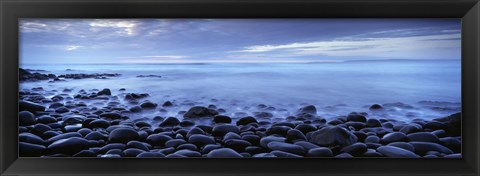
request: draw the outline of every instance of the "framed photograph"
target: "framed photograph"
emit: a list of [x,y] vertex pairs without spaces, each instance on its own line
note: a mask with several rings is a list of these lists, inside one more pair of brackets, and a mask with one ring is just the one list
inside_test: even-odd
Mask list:
[[23,1],[2,1],[1,103],[1,154],[1,175],[163,175],[167,174],[196,175],[372,175],[478,175],[479,112],[480,6],[478,0],[384,1],[224,1]]

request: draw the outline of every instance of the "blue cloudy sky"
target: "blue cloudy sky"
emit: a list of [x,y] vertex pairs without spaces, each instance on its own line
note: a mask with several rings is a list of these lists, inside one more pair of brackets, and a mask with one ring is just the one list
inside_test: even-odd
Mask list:
[[216,62],[300,62],[393,59],[460,59],[460,43],[461,23],[460,19],[20,19],[20,50],[21,64],[128,63],[193,63]]

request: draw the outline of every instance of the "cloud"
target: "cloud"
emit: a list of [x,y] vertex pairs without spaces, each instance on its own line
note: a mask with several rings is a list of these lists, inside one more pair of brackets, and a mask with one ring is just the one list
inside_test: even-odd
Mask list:
[[365,56],[376,57],[391,57],[413,55],[416,53],[421,56],[423,51],[439,50],[447,48],[460,48],[460,39],[461,35],[457,33],[458,34],[446,34],[421,36],[399,37],[364,38],[359,38],[338,40],[307,42],[301,42],[276,45],[256,45],[244,47],[244,49],[236,52],[247,53],[266,53],[271,52],[282,53],[291,56],[330,56],[353,57],[361,57]]
[[136,34],[135,30],[137,26],[138,25],[136,21],[132,20],[128,20],[108,19],[98,19],[94,20],[89,23],[90,29],[92,31],[98,31],[103,29],[101,28],[105,28],[112,29],[118,34],[127,35],[127,36],[131,36]]
[[64,49],[68,51],[70,51],[78,49],[82,47],[83,46],[71,45],[69,46],[65,46],[65,48]]

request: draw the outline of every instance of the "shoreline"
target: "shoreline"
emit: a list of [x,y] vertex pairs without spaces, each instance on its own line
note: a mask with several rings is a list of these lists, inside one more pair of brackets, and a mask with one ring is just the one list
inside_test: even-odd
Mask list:
[[[156,102],[147,100],[150,95],[139,93],[122,93],[114,96],[109,89],[90,91],[80,90],[73,96],[64,92],[72,92],[73,90],[57,90],[59,94],[49,98],[33,90],[21,92],[20,97],[19,123],[20,156],[25,157],[51,156],[56,157],[222,157],[460,157],[461,142],[460,129],[461,113],[456,113],[447,117],[430,120],[414,119],[409,123],[397,120],[368,118],[368,112],[353,112],[328,121],[318,115],[317,107],[307,104],[295,112],[291,112],[293,116],[279,118],[265,110],[251,116],[244,114],[229,116],[220,108],[220,104],[202,107],[192,104],[188,111],[180,112],[184,118],[180,120],[174,117],[159,116],[134,119],[129,117],[142,111],[168,111],[170,107],[179,106],[175,101]],[[382,105],[373,105],[369,108],[376,111],[382,111]],[[101,106],[94,106],[95,102],[102,102]],[[270,107],[258,105],[265,109]],[[92,104],[84,103],[92,100]]]

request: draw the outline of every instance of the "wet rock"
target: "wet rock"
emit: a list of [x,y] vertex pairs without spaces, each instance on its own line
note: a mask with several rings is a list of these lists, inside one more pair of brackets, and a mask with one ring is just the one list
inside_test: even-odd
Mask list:
[[195,106],[191,108],[183,115],[185,119],[186,118],[190,118],[207,117],[212,117],[218,114],[218,112],[217,111],[213,109],[209,109],[205,107],[199,106]]
[[211,151],[207,154],[207,157],[222,158],[229,158],[242,157],[242,155],[241,155],[234,150],[233,150],[229,148],[221,148],[219,149],[215,149]]
[[218,126],[214,126],[214,128],[212,130],[212,135],[215,136],[223,136],[229,132],[238,133],[240,132],[240,130],[237,126],[233,125],[216,125]]
[[184,150],[179,150],[174,153],[175,154],[184,156],[189,157],[201,157],[201,153],[199,152],[186,149],[182,149]]
[[304,134],[307,134],[309,132],[318,130],[316,129],[318,128],[313,125],[307,124],[300,124],[298,125],[294,128],[300,131]]
[[297,112],[295,114],[298,116],[302,116],[306,114],[315,115],[316,115],[317,111],[316,107],[313,105],[307,105],[309,106],[305,106],[297,110]]
[[90,140],[106,140],[108,139],[108,135],[102,133],[97,131],[92,131],[94,132],[91,132],[85,136],[85,139]]
[[164,157],[166,156],[162,153],[158,152],[143,152],[136,156],[136,157],[143,158],[155,158]]
[[369,109],[372,110],[378,110],[384,108],[380,105],[378,104],[374,104],[370,106]]
[[53,117],[46,115],[44,115],[38,118],[37,119],[37,123],[39,123],[48,124],[57,122],[57,120]]
[[127,157],[135,157],[141,153],[145,152],[145,151],[140,149],[134,148],[129,148],[123,151],[123,155]]
[[224,145],[229,148],[233,149],[239,152],[243,152],[245,148],[252,145],[252,144],[247,141],[239,139],[229,139],[224,142]]
[[282,151],[275,150],[275,151],[270,152],[270,154],[272,154],[276,156],[277,157],[294,157],[292,158],[303,157],[300,155],[295,154]]
[[201,134],[193,134],[188,138],[188,142],[200,147],[209,144],[215,144],[215,141],[213,137]]
[[48,150],[52,153],[57,153],[71,155],[75,154],[81,151],[89,148],[88,141],[85,139],[78,137],[70,137],[72,138],[62,139],[54,142],[48,146]]
[[20,112],[25,111],[30,111],[28,112],[34,113],[40,111],[45,111],[46,107],[39,104],[28,101],[19,101],[19,110]]
[[178,124],[182,127],[188,127],[196,125],[195,124],[195,122],[190,120],[184,120]]
[[413,145],[413,146],[415,149],[415,153],[419,154],[420,155],[424,155],[428,152],[431,151],[435,151],[446,154],[453,154],[453,151],[448,148],[436,143],[426,142],[409,142],[409,144]]
[[263,148],[267,148],[268,143],[273,142],[285,142],[286,140],[286,138],[282,137],[270,136],[266,136],[268,137],[264,137],[260,139],[260,146],[265,147]]
[[166,118],[162,123],[161,122],[159,126],[162,127],[172,126],[176,126],[180,124],[180,122],[177,118],[173,117],[170,117]]
[[188,142],[183,139],[173,139],[171,140],[170,140],[165,143],[165,147],[173,147],[175,148],[183,144],[188,144],[186,143]]
[[310,157],[331,157],[333,156],[333,152],[329,148],[323,147],[319,147],[317,148],[313,148],[309,150],[308,149],[307,156]]
[[306,141],[306,136],[300,131],[296,129],[292,129],[288,130],[286,137],[287,135],[287,141],[293,141],[302,140]]
[[144,109],[155,109],[158,105],[156,103],[148,102],[149,101],[142,103],[140,106]]
[[367,136],[364,141],[366,142],[364,143],[380,143],[380,138],[376,136]]
[[352,113],[348,115],[346,120],[348,121],[361,122],[366,123],[367,120],[366,120],[365,116],[358,114]]
[[136,113],[137,112],[141,112],[142,111],[142,107],[138,106],[134,106],[130,108],[129,111],[132,112]]
[[411,151],[396,147],[392,146],[382,146],[378,148],[377,147],[377,151],[383,155],[389,157],[403,158],[408,157],[419,157],[418,155],[412,152]]
[[432,142],[436,143],[440,141],[439,140],[438,137],[428,132],[414,132],[416,133],[411,133],[407,135],[407,136],[410,142],[411,141],[428,142]]
[[106,88],[102,90],[97,93],[97,95],[106,95],[110,96],[111,94],[111,93],[110,89]]
[[275,142],[275,141],[267,144],[267,147],[272,150],[277,150],[282,151],[299,155],[305,155],[306,152],[304,148],[298,145],[281,142]]
[[101,116],[99,117],[101,117],[114,120],[116,119],[120,119],[123,117],[118,113],[103,113],[99,115]]
[[221,115],[216,115],[215,117],[214,115],[213,121],[216,123],[231,123],[232,121],[230,117],[229,116]]
[[366,127],[381,127],[382,125],[380,121],[376,119],[368,119],[366,123]]
[[20,157],[38,157],[44,155],[46,152],[46,147],[42,145],[37,144],[33,144],[25,142],[19,142],[18,146],[19,154]]
[[109,139],[108,137],[110,143],[126,143],[132,140],[135,140],[140,137],[139,136],[138,132],[130,128],[118,128],[110,132],[109,137]]
[[381,142],[383,144],[388,144],[394,142],[403,142],[408,140],[407,136],[404,133],[400,132],[392,132],[387,134],[382,137]]
[[162,106],[164,107],[168,107],[173,106],[173,103],[169,101],[167,101],[163,103]]
[[21,126],[25,126],[34,125],[36,122],[34,114],[30,113],[32,112],[26,111],[22,111],[20,112],[19,113],[19,125]]
[[344,147],[340,150],[340,153],[348,153],[353,156],[359,156],[367,151],[367,146],[363,143],[358,142],[351,145]]
[[273,114],[268,112],[253,112],[254,117],[261,119],[272,118],[273,116]]
[[435,119],[433,120],[445,123],[446,126],[444,130],[449,134],[453,136],[460,136],[461,134],[461,113],[459,112],[446,117]]
[[20,133],[18,137],[18,140],[21,142],[31,143],[32,144],[45,145],[46,142],[40,137],[34,134],[30,133]]
[[248,116],[246,117],[241,118],[235,123],[239,126],[240,125],[246,125],[252,123],[258,123],[258,122],[254,117]]
[[421,125],[412,123],[412,124],[407,125],[403,127],[398,131],[401,132],[405,134],[409,134],[411,133],[418,132],[422,131],[422,127]]
[[322,146],[333,146],[337,145],[344,146],[350,145],[356,142],[357,142],[357,137],[353,134],[344,128],[336,126],[327,126],[323,128],[312,133],[309,141],[315,144]]
[[453,151],[453,152],[457,153],[461,152],[461,147],[462,143],[460,139],[453,137],[446,137],[444,138],[440,138],[440,144],[441,144],[446,147],[447,147]]
[[168,141],[173,139],[173,138],[167,135],[159,134],[153,134],[149,136],[148,136],[146,140],[148,144],[152,145],[153,146],[165,146],[165,143]]
[[392,146],[400,148],[413,152],[415,150],[413,146],[413,145],[410,144],[405,142],[394,142],[387,145],[388,146]]

